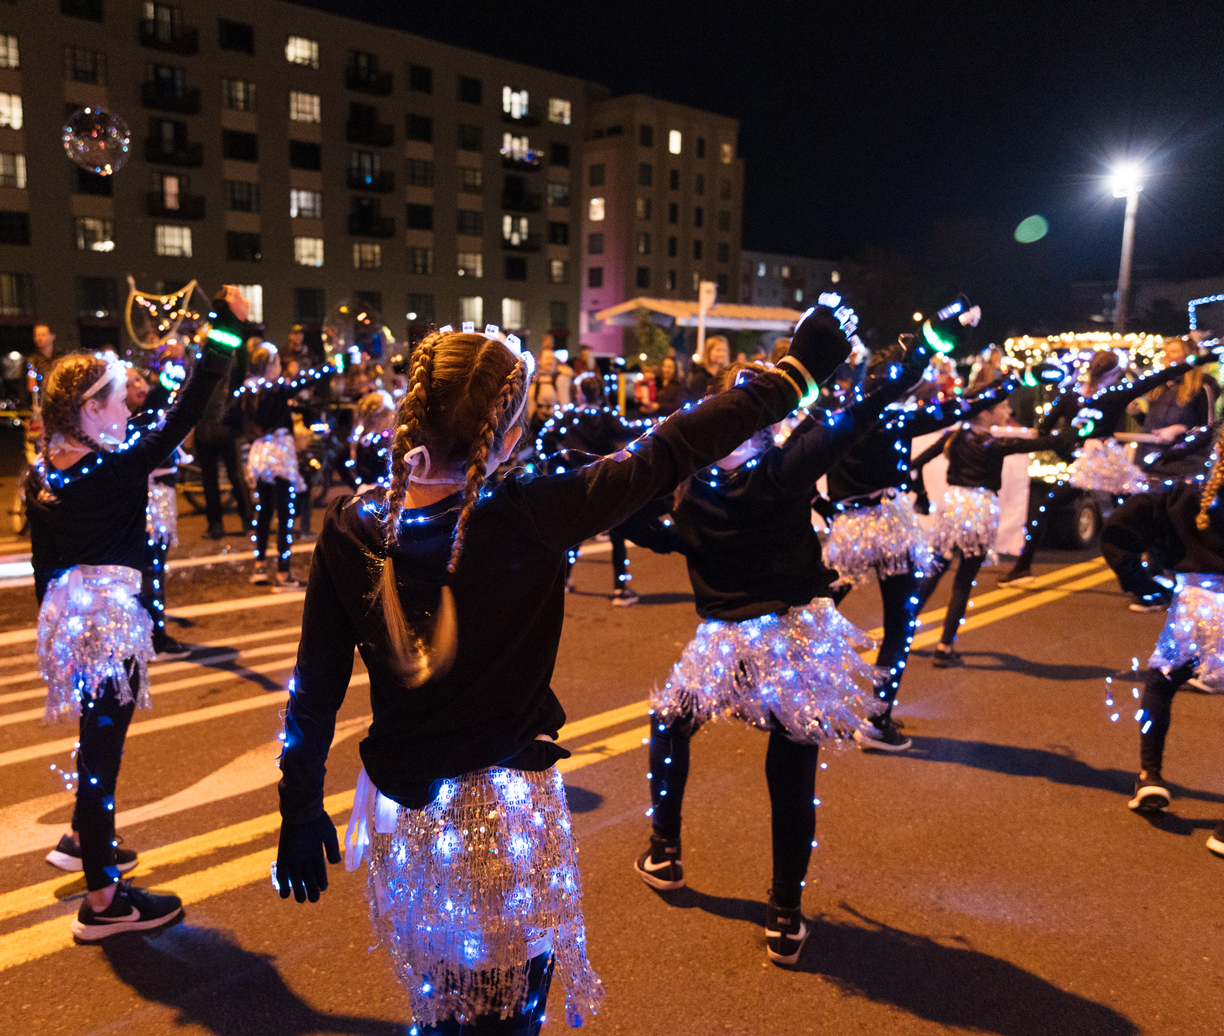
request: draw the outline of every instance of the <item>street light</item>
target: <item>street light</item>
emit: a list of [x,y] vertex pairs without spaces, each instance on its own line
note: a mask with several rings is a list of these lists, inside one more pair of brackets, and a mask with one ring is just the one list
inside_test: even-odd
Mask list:
[[1115,333],[1126,333],[1127,305],[1130,286],[1135,220],[1139,194],[1143,187],[1142,180],[1143,170],[1138,162],[1125,162],[1115,167],[1108,181],[1114,197],[1126,199],[1121,258],[1119,272],[1115,312]]

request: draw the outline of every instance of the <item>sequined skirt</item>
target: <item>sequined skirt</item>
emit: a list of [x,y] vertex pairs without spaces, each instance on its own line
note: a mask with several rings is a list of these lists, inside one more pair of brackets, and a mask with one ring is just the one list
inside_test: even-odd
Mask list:
[[1090,439],[1086,441],[1079,455],[1069,469],[1069,481],[1072,486],[1083,490],[1100,491],[1119,496],[1149,491],[1147,481],[1142,471],[1131,461],[1124,446],[1112,439]]
[[445,781],[436,799],[421,811],[397,807],[392,830],[371,832],[368,893],[375,930],[390,949],[398,977],[407,990],[415,1022],[430,1025],[449,1018],[469,1020],[481,1014],[505,1015],[523,1007],[529,992],[526,962],[551,949],[565,989],[567,1017],[574,1026],[597,1011],[605,992],[587,959],[581,882],[563,781],[555,767],[541,773],[493,767]]
[[131,676],[138,675],[137,707],[151,708],[147,663],[155,657],[152,641],[152,619],[136,597],[141,585],[141,572],[119,565],[97,566],[77,565],[49,584],[39,613],[37,649],[39,673],[48,686],[45,717],[48,722],[79,716],[84,701],[101,695],[108,680],[115,680],[119,704],[132,702]]
[[858,650],[876,647],[875,642],[841,615],[830,600],[821,598],[781,616],[769,615],[742,622],[704,621],[672,670],[666,685],[652,694],[652,711],[661,722],[689,718],[697,725],[720,716],[733,717],[766,731],[780,725],[791,740],[810,744],[834,742],[871,730],[869,718],[885,708],[873,695],[873,688],[884,680],[884,671],[862,660]]
[[894,494],[873,505],[845,511],[834,518],[824,549],[826,563],[839,573],[838,585],[862,583],[873,570],[882,578],[914,572],[921,574],[929,567],[932,557],[926,534],[907,494]]
[[282,428],[257,439],[250,446],[247,462],[247,476],[253,487],[260,482],[272,482],[278,478],[286,479],[299,493],[307,489],[299,468],[294,438],[289,430]]
[[146,531],[150,540],[173,546],[177,545],[177,499],[175,487],[158,482],[151,478],[149,482],[149,493],[146,514]]
[[930,533],[930,545],[933,556],[950,557],[954,548],[958,547],[965,556],[985,556],[987,566],[996,563],[995,547],[1000,519],[1000,507],[996,493],[988,489],[950,486],[943,496]]
[[1169,609],[1167,620],[1148,664],[1153,668],[1170,670],[1192,660],[1198,660],[1198,677],[1211,686],[1224,686],[1224,577],[1209,575],[1191,575],[1177,592]]

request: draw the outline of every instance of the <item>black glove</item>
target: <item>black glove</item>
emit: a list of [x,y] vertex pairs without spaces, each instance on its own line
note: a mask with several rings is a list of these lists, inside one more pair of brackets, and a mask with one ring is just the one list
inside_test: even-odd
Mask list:
[[787,353],[778,363],[778,367],[792,377],[803,392],[803,398],[815,397],[816,390],[850,354],[851,346],[833,311],[826,306],[818,305],[808,310],[797,325]]
[[281,899],[288,898],[291,890],[299,904],[309,898],[310,902],[317,902],[321,893],[328,887],[327,869],[324,859],[333,864],[341,863],[341,855],[335,827],[327,813],[323,813],[315,819],[301,823],[282,822],[277,857],[277,878]]
[[921,382],[929,365],[931,357],[931,352],[924,342],[915,336],[902,336],[903,342],[906,346],[906,353],[901,365],[901,370],[899,377],[906,390],[912,390]]

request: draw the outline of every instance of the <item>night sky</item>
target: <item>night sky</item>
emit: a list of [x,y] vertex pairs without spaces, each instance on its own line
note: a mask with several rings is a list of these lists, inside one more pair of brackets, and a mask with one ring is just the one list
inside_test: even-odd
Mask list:
[[[993,264],[995,282],[1022,268],[1051,282],[1116,278],[1123,204],[1103,188],[1102,177],[1117,156],[1142,157],[1150,174],[1140,202],[1136,248],[1137,274],[1173,278],[1224,274],[1224,3],[1032,1],[984,4],[808,3],[549,2],[437,4],[310,0],[310,5],[413,31],[427,37],[601,82],[616,93],[641,92],[737,117],[746,166],[744,247],[840,259],[888,251],[917,266],[950,266],[950,254],[960,254],[959,279]],[[1017,245],[1010,235],[1021,219],[1036,213],[1048,218],[1051,233],[1038,244]]]

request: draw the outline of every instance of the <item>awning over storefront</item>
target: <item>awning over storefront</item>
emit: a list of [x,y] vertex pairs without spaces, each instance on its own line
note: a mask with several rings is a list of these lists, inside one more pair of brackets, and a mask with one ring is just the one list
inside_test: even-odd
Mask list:
[[[698,327],[699,302],[638,297],[596,313],[595,318],[603,323],[618,326],[634,326],[637,321],[637,310],[644,309],[650,312],[652,322],[664,327]],[[710,329],[791,331],[802,315],[802,311],[783,307],[768,307],[732,304],[716,304],[706,312],[705,327]]]

